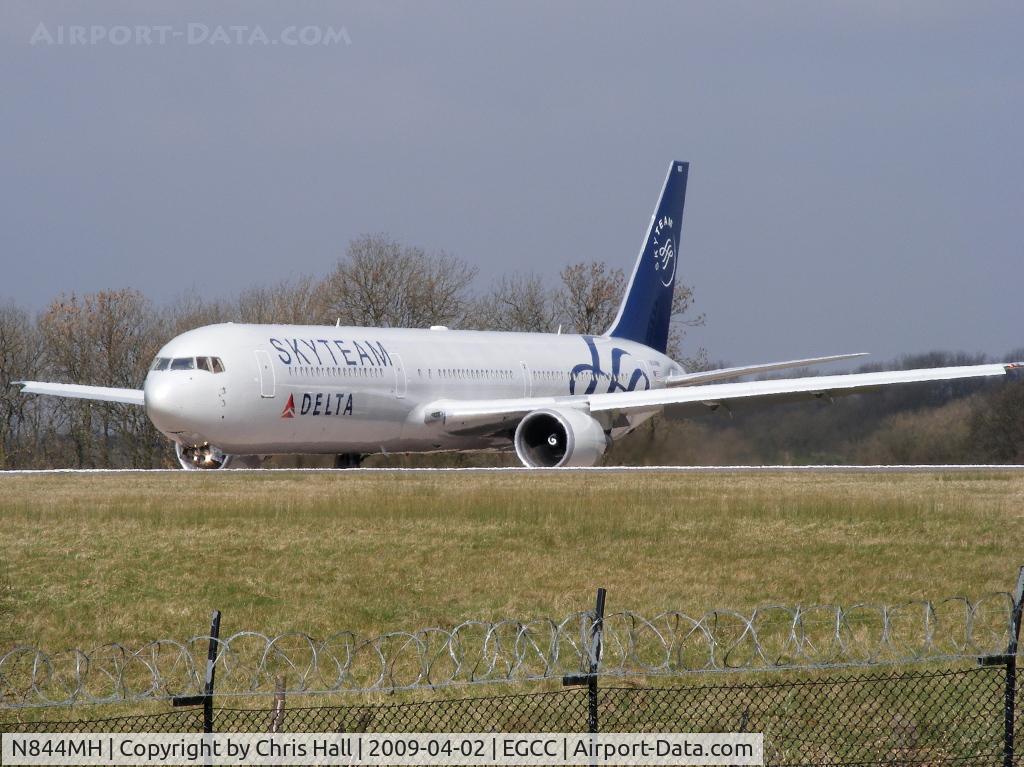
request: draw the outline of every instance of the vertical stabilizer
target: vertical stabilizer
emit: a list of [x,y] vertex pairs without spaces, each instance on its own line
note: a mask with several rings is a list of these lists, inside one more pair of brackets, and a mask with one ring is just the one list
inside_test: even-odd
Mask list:
[[606,335],[642,343],[661,352],[666,351],[672,312],[672,302],[678,263],[678,255],[689,163],[674,161],[670,166],[660,197],[617,315]]

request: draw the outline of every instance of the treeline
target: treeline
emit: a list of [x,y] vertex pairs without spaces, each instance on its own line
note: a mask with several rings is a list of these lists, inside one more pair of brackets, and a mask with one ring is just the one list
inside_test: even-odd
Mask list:
[[[14,304],[0,306],[0,468],[87,467],[152,467],[176,465],[167,441],[152,428],[141,407],[20,394],[14,380],[41,380],[140,389],[152,359],[162,345],[179,333],[204,325],[223,322],[318,324],[424,328],[433,325],[475,329],[602,333],[611,323],[626,285],[625,273],[599,262],[580,262],[564,269],[554,287],[537,275],[510,274],[479,291],[475,267],[447,253],[429,253],[379,234],[356,238],[326,278],[305,277],[268,287],[253,287],[230,299],[206,299],[191,294],[159,307],[135,290],[117,290],[57,297],[37,316]],[[679,358],[686,328],[704,322],[692,312],[693,290],[678,286],[670,351]],[[699,354],[688,360],[690,367],[703,363]]]
[[[1016,372],[1007,379],[974,379],[887,387],[874,392],[835,398],[835,402],[815,401],[754,408],[734,407],[731,413],[720,408],[704,417],[685,421],[669,418],[655,420],[613,450],[615,463],[691,465],[928,464],[1024,463],[1024,376]],[[938,352],[909,356],[889,363],[864,365],[852,372],[953,366],[1024,360],[1024,348],[996,361],[983,356]],[[806,375],[808,371],[794,371],[792,375]]]

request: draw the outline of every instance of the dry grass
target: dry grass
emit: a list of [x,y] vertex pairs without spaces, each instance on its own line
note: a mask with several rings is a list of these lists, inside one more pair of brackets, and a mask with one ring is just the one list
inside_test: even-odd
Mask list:
[[210,608],[224,610],[224,630],[303,631],[319,635],[344,628],[363,633],[455,623],[462,619],[564,614],[589,607],[595,586],[609,587],[609,610],[740,608],[772,602],[886,601],[1010,590],[1016,566],[1024,562],[1024,476],[1017,474],[594,474],[197,474],[0,476],[0,579],[8,580],[0,642],[21,640],[53,648],[204,633]]

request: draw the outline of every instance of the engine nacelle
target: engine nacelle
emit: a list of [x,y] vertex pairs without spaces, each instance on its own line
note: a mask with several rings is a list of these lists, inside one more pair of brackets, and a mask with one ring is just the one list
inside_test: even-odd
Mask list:
[[515,432],[514,443],[517,455],[525,466],[549,468],[595,465],[605,451],[608,441],[601,424],[588,414],[576,409],[541,409],[528,414],[519,424]]
[[259,468],[261,461],[259,456],[251,455],[237,455],[225,454],[218,448],[207,443],[202,445],[184,446],[179,443],[175,443],[175,450],[179,463],[184,470],[210,470],[231,468]]

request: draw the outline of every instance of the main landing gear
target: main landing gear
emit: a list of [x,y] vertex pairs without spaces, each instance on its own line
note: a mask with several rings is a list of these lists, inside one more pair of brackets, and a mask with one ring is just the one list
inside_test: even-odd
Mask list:
[[348,453],[346,454],[336,454],[334,460],[334,468],[340,469],[345,468],[360,468],[365,456],[361,454]]

